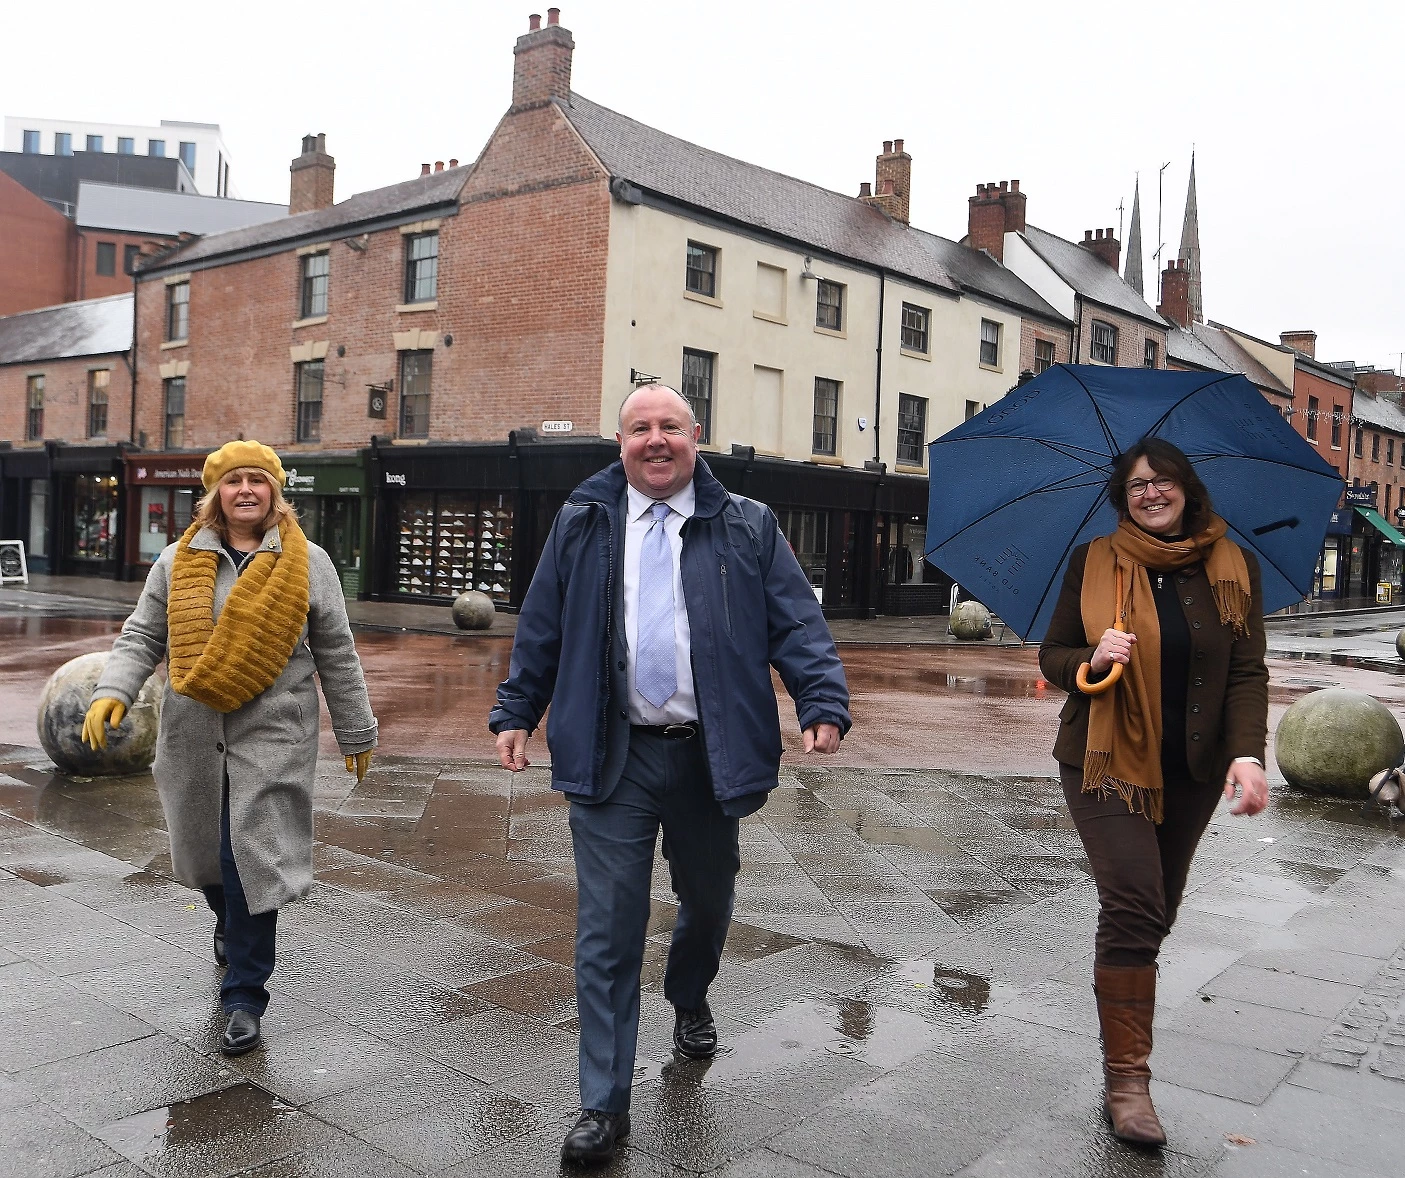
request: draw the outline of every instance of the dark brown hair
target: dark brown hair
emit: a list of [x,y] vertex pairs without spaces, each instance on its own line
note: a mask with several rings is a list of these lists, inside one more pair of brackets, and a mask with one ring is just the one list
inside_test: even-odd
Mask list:
[[1203,530],[1209,525],[1213,507],[1209,493],[1185,454],[1175,445],[1160,438],[1144,437],[1119,457],[1107,484],[1109,500],[1122,521],[1129,518],[1126,483],[1138,461],[1144,457],[1154,472],[1174,478],[1184,491],[1186,501],[1182,529],[1185,534],[1193,535]]

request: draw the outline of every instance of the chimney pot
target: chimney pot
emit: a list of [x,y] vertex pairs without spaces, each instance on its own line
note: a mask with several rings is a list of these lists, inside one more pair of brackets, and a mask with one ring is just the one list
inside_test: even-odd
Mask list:
[[869,182],[865,181],[861,182],[860,189],[859,198],[867,198],[871,197],[871,187]]
[[1008,191],[1008,182],[1003,180],[999,183],[999,189],[1002,194]]
[[1019,192],[1019,187],[1020,181],[1016,179],[1010,182],[1011,186],[1011,191],[1016,193]]
[[428,163],[422,163],[422,167],[421,176],[427,176],[431,174],[431,165]]
[[459,161],[455,158],[451,158],[448,162],[448,166],[451,168],[457,168],[459,165]]
[[547,17],[548,26],[554,26],[559,25],[560,9],[555,7],[548,8]]
[[1092,234],[1092,230],[1085,230],[1084,238],[1084,242],[1091,242],[1093,239]]
[[529,31],[535,32],[540,30],[541,26],[541,18],[540,14],[531,14],[529,17]]
[[883,141],[883,154],[892,154],[893,145],[891,140]]
[[444,171],[444,163],[441,159],[435,162],[435,173]]
[[1108,227],[1105,232],[1106,232],[1106,237],[1110,239],[1114,239],[1115,237],[1114,228]]
[[904,150],[904,139],[895,139],[893,142],[893,147],[894,153],[901,154]]

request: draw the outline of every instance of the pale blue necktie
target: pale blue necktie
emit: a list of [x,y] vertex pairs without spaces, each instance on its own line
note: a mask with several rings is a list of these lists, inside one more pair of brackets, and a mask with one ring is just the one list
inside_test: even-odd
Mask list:
[[677,691],[677,678],[672,553],[664,522],[672,509],[665,503],[656,502],[651,509],[653,520],[644,538],[640,555],[638,605],[637,650],[635,670],[636,688],[640,695],[656,708],[661,706]]

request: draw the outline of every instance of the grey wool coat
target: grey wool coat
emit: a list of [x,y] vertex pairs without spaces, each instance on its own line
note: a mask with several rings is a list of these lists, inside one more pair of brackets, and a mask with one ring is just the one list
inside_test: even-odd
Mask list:
[[[377,744],[377,731],[337,572],[326,551],[309,542],[310,598],[307,623],[287,665],[271,686],[241,707],[223,714],[165,685],[154,774],[169,832],[174,875],[192,888],[220,884],[220,828],[222,783],[228,774],[231,845],[251,912],[267,912],[306,895],[312,888],[312,804],[318,752],[319,712],[314,670],[320,678],[339,748],[344,755],[367,751]],[[92,698],[116,698],[130,707],[145,680],[167,653],[167,597],[176,545],[170,545],[154,564],[136,607],[119,636]],[[219,553],[213,608],[217,620],[238,574],[216,531],[206,528],[193,537],[191,548]],[[282,551],[277,528],[265,533],[263,549]]]

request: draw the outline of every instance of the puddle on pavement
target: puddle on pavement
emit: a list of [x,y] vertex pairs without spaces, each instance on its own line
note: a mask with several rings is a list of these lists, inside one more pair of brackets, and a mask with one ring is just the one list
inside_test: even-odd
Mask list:
[[98,1136],[121,1154],[148,1169],[174,1173],[206,1172],[206,1167],[221,1166],[220,1173],[257,1164],[289,1153],[300,1139],[318,1130],[317,1123],[271,1094],[251,1084],[243,1083],[189,1100],[134,1115],[98,1129]]
[[41,887],[46,887],[71,882],[69,877],[53,872],[37,868],[11,864],[8,869],[17,876]]
[[1034,900],[1020,892],[1008,888],[996,890],[974,890],[970,889],[946,891],[934,890],[926,894],[945,912],[963,926],[990,923],[1003,908],[1021,909],[1029,907]]
[[900,963],[896,976],[916,988],[929,989],[933,1003],[951,1007],[978,1016],[986,1010],[991,1000],[991,983],[988,977],[944,966],[931,959],[913,959]]
[[1324,891],[1342,877],[1346,873],[1345,869],[1314,864],[1300,863],[1282,859],[1278,863],[1280,871],[1315,892]]

